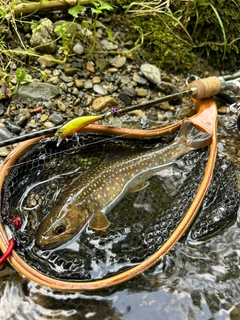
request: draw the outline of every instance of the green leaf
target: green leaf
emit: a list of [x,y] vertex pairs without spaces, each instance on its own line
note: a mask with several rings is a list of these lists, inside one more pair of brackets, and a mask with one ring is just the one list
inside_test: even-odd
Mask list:
[[17,82],[20,83],[24,80],[27,74],[25,70],[23,69],[17,69],[16,74]]
[[68,10],[69,15],[70,14],[75,18],[77,18],[79,13],[79,12],[83,12],[86,11],[86,7],[85,6],[77,5],[73,7]]

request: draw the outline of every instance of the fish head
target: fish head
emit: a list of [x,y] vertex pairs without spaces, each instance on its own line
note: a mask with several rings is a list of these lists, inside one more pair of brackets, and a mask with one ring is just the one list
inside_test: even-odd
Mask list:
[[75,208],[74,211],[72,208],[64,212],[64,215],[57,217],[53,215],[47,216],[40,226],[38,232],[36,240],[36,244],[42,249],[46,250],[53,249],[62,245],[67,242],[77,234],[81,230],[84,225],[86,221],[80,220]]

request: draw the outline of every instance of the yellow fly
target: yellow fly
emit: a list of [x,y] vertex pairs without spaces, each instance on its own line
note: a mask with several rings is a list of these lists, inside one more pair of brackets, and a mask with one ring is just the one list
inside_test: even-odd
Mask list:
[[70,121],[65,124],[59,129],[56,131],[55,136],[58,137],[58,141],[57,146],[59,146],[59,145],[64,138],[80,130],[84,127],[88,125],[93,122],[103,119],[104,116],[102,115],[93,115],[91,116],[84,116],[76,118]]

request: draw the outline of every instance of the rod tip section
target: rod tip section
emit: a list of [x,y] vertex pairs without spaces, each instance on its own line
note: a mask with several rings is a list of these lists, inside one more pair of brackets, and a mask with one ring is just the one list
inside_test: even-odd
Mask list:
[[197,88],[197,91],[192,94],[192,97],[195,99],[200,100],[202,99],[211,97],[217,94],[221,91],[221,81],[216,77],[214,76],[203,79],[197,80],[196,80],[190,83],[189,88]]

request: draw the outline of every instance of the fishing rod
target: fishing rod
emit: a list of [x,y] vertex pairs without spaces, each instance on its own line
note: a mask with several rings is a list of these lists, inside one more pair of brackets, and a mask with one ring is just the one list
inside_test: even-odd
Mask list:
[[[35,132],[11,138],[6,140],[0,141],[0,147],[9,145],[45,135],[48,135],[54,133],[61,140],[57,143],[59,144],[62,139],[71,134],[80,130],[85,126],[95,121],[119,114],[126,113],[135,110],[140,109],[144,109],[157,104],[168,101],[185,96],[190,96],[197,100],[201,100],[213,96],[218,96],[224,90],[240,90],[240,70],[232,75],[228,75],[219,77],[212,76],[207,78],[201,79],[196,76],[189,76],[186,81],[187,89],[179,92],[162,97],[157,99],[123,108],[113,108],[109,111],[102,115],[81,117],[74,119],[70,121],[66,124],[62,126],[61,125],[51,128],[45,129]],[[65,133],[63,131],[66,129]]]

